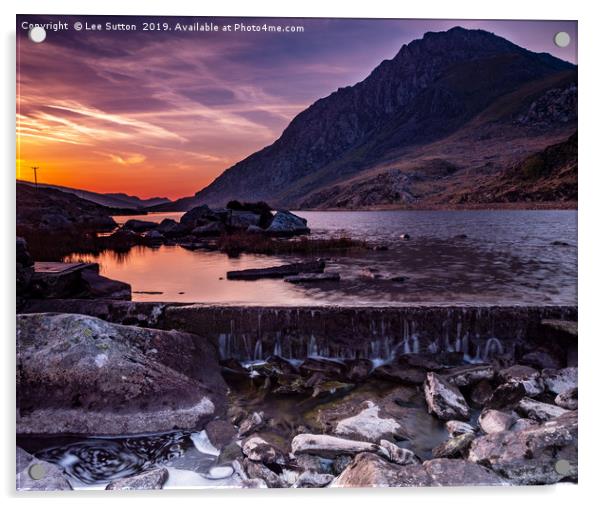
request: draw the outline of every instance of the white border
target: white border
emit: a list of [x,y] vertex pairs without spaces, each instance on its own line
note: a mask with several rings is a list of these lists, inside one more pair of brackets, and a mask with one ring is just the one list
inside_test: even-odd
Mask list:
[[97,2],[78,0],[56,0],[52,2],[20,0],[12,6],[2,1],[3,49],[1,142],[4,162],[2,196],[5,244],[2,250],[2,337],[4,365],[2,377],[6,402],[2,422],[3,449],[1,477],[5,494],[12,502],[17,496],[14,490],[14,314],[14,236],[15,90],[14,74],[15,48],[15,13],[178,15],[214,15],[251,16],[440,18],[471,19],[577,19],[579,23],[579,147],[580,168],[579,203],[579,300],[581,341],[580,366],[581,403],[580,426],[580,484],[545,487],[516,487],[501,489],[427,489],[356,490],[182,491],[164,493],[111,493],[97,492],[61,494],[19,494],[20,504],[56,504],[72,501],[85,504],[105,502],[109,496],[114,504],[124,504],[132,499],[158,504],[168,501],[229,504],[306,504],[310,501],[334,501],[348,503],[375,501],[386,502],[456,504],[521,504],[525,503],[547,505],[576,503],[601,494],[596,490],[600,451],[600,363],[601,355],[600,308],[600,232],[602,190],[601,133],[602,112],[600,107],[601,71],[600,18],[596,15],[595,2],[564,1],[528,2],[524,0],[508,0],[489,2],[468,0],[411,2],[374,0],[367,2],[304,0],[300,2],[258,0],[215,2],[168,0],[162,1],[104,0]]

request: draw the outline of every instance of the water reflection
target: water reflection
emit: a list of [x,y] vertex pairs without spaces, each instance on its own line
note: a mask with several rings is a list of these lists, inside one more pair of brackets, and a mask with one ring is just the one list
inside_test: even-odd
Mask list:
[[[381,305],[423,302],[436,303],[457,303],[576,304],[577,260],[576,211],[390,211],[386,212],[299,212],[308,219],[314,237],[348,236],[390,246],[389,250],[330,255],[327,259],[327,270],[340,273],[342,281],[305,286],[291,285],[280,280],[232,281],[225,279],[227,270],[266,267],[304,259],[294,256],[242,255],[235,259],[218,252],[190,251],[177,246],[162,246],[158,248],[135,247],[128,253],[105,252],[100,255],[73,255],[70,260],[99,261],[103,275],[131,283],[135,300],[198,302],[229,304],[275,305],[339,304],[344,305]],[[179,219],[182,213],[158,213],[137,217],[117,217],[118,223],[133,218],[160,221],[166,218]],[[410,234],[411,241],[399,240],[400,233]]]

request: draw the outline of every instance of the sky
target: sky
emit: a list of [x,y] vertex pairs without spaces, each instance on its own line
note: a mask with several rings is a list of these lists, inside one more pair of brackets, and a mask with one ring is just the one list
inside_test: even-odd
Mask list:
[[[33,180],[32,166],[38,166],[38,181],[101,192],[123,192],[145,198],[159,196],[173,199],[194,194],[232,165],[276,140],[293,117],[317,100],[340,88],[362,81],[382,60],[393,58],[400,48],[428,31],[444,31],[455,26],[486,29],[534,52],[546,52],[577,64],[577,25],[575,21],[410,20],[209,18],[76,16],[44,16],[22,15],[17,17],[17,179]],[[46,41],[37,44],[28,39],[27,25],[64,22],[68,28],[48,29]],[[233,31],[236,24],[303,27],[294,32]],[[175,31],[176,23],[187,25],[213,23],[220,31]],[[572,42],[567,48],[556,47],[552,39],[559,30],[570,34]],[[137,31],[106,30],[106,23],[137,25]],[[141,31],[145,22],[172,29]],[[88,23],[81,32],[74,29],[74,22]],[[90,29],[100,23],[102,31]],[[221,30],[230,24],[232,31]]]

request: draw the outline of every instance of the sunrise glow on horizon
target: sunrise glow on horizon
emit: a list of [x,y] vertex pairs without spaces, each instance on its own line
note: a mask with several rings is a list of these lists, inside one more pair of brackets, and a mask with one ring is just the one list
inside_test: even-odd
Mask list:
[[[303,33],[222,33],[192,34],[124,32],[50,32],[45,43],[32,43],[19,25],[25,19],[32,22],[76,18],[64,16],[21,16],[17,20],[17,179],[34,181],[32,166],[39,166],[38,182],[106,193],[119,191],[144,198],[160,196],[174,199],[195,194],[233,164],[275,141],[294,117],[319,98],[364,79],[383,60],[393,58],[402,46],[430,31],[441,31],[457,26],[486,29],[532,51],[547,52],[576,64],[576,44],[561,49],[553,45],[553,34],[564,29],[576,41],[576,22],[420,20],[290,19],[252,20],[256,23],[303,25]],[[222,25],[225,19],[207,18]],[[82,15],[79,20],[96,18]]]

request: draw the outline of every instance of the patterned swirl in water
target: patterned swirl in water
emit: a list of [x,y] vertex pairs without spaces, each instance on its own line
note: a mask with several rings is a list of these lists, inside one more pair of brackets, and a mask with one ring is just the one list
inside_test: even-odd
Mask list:
[[106,482],[119,478],[134,475],[155,465],[165,463],[183,454],[193,444],[188,433],[177,432],[172,433],[131,438],[105,439],[90,439],[64,446],[47,449],[35,454],[39,459],[58,464],[65,470],[66,474],[86,484],[92,484]]

